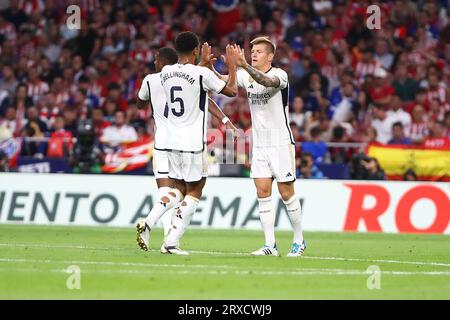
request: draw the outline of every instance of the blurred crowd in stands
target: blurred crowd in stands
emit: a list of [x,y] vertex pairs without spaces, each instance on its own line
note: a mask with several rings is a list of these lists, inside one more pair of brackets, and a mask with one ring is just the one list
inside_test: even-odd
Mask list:
[[[213,46],[213,53],[219,58],[228,43],[238,43],[249,53],[249,41],[257,35],[267,35],[278,45],[274,65],[288,71],[290,83],[290,125],[297,143],[298,177],[323,177],[315,165],[322,163],[357,163],[373,173],[372,178],[384,178],[376,160],[355,157],[362,150],[352,147],[329,147],[330,142],[348,143],[352,142],[425,146],[429,148],[450,148],[450,6],[448,0],[390,1],[315,0],[311,1],[289,0],[266,1],[162,0],[89,0],[69,1],[47,0],[3,0],[0,5],[0,141],[13,137],[50,138],[47,142],[34,141],[23,146],[21,154],[31,156],[50,156],[59,150],[57,139],[77,137],[80,121],[91,119],[97,142],[104,152],[124,142],[137,140],[153,133],[153,124],[147,110],[136,109],[136,96],[145,75],[154,71],[153,61],[156,51],[162,46],[173,46],[173,40],[180,31],[191,30]],[[218,95],[214,97],[224,111],[237,126],[245,130],[252,126],[246,95],[242,94],[232,100]],[[77,4],[82,9],[80,30],[70,30],[65,22],[69,15],[66,11],[68,4]],[[368,6],[376,4],[381,10],[381,29],[370,30],[366,24]],[[227,72],[222,60],[218,58],[215,68],[223,73]],[[64,156],[69,156],[73,147],[71,142],[64,144]],[[211,126],[224,130],[220,122],[211,119]]]

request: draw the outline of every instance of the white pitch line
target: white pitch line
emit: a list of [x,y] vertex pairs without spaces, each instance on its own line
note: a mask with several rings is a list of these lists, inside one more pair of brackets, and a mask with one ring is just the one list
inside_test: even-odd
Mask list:
[[129,248],[121,247],[104,247],[77,245],[57,245],[39,244],[33,243],[35,244],[17,243],[13,244],[9,243],[0,243],[0,247],[21,247],[42,248],[46,248],[67,249],[73,249],[94,250],[103,250],[107,251],[116,250],[129,250]]
[[[430,262],[425,262],[421,261],[417,262],[411,261],[391,260],[373,259],[346,258],[344,257],[328,257],[314,256],[310,256],[305,255],[300,258],[301,259],[329,260],[343,261],[366,262],[388,263],[405,264],[424,265],[437,266],[450,267],[450,263]],[[230,255],[245,255],[249,256],[249,253],[235,252],[226,252],[204,251],[196,251],[188,250],[192,253],[207,254]]]
[[[208,270],[181,270],[177,269],[171,270],[150,270],[120,269],[116,270],[110,269],[101,269],[97,270],[81,268],[82,274],[89,273],[108,273],[153,275],[159,272],[164,272],[165,274],[196,275],[238,275],[275,276],[291,276],[314,275],[345,276],[366,276],[371,274],[366,271],[356,270],[334,269],[311,269],[311,268],[298,271],[286,271],[272,270],[266,271],[244,270],[215,270],[209,266],[205,266]],[[450,276],[450,271],[446,272],[438,272],[434,271],[430,272],[423,272],[415,271],[411,272],[401,271],[380,271],[379,275],[404,276]],[[13,268],[15,269],[0,268],[0,271],[11,271],[31,273],[44,273],[48,272],[59,273],[68,273],[66,269],[58,269],[44,270],[25,268]]]
[[27,259],[5,258],[0,258],[0,262],[11,263],[51,263],[74,264],[100,265],[121,266],[141,267],[178,268],[208,268],[213,267],[222,269],[237,268],[233,266],[227,265],[217,265],[181,264],[161,264],[149,263],[127,262],[101,261],[75,260],[68,260],[34,259]]
[[[437,266],[444,267],[450,267],[450,263],[419,261],[386,260],[380,259],[364,259],[356,258],[334,257],[314,256],[310,256],[306,255],[300,258],[302,259],[325,260],[344,261],[359,262],[382,263],[402,264],[419,265]],[[131,248],[115,247],[103,247],[75,245],[58,245],[36,244],[29,244],[19,243],[15,244],[5,243],[0,243],[0,246],[7,247],[26,247],[49,248],[74,249],[91,250],[128,250]],[[207,251],[188,250],[190,253],[214,255],[230,255],[249,256],[250,258],[250,253],[238,252]]]

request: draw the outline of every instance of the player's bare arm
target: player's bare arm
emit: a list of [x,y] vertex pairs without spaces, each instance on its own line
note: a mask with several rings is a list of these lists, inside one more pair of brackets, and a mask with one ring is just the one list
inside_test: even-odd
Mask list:
[[226,129],[232,130],[234,135],[237,135],[237,129],[231,121],[219,107],[215,101],[209,97],[208,98],[209,107],[209,111],[215,118],[220,119],[222,123],[226,125]]
[[138,109],[142,109],[146,107],[149,102],[149,101],[142,100],[139,98],[137,98],[137,104],[136,104],[138,108]]
[[138,108],[139,109],[143,109],[147,106],[151,107],[149,108],[151,113],[150,112],[149,116],[152,116],[152,112],[153,108],[151,106],[151,102],[149,101],[142,100],[139,98],[137,98],[137,104],[136,104]]
[[266,87],[272,87],[276,88],[280,86],[280,81],[278,77],[274,76],[268,76],[263,72],[250,65],[246,60],[244,50],[239,47],[236,47],[239,53],[236,59],[237,66],[242,68],[247,71],[254,80],[258,83]]

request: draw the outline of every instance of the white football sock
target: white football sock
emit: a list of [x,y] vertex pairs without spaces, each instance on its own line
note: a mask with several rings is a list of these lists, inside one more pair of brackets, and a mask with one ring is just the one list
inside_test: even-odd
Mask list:
[[153,207],[148,215],[144,220],[151,229],[154,225],[160,218],[163,214],[176,206],[183,198],[183,194],[177,189],[170,189],[168,193],[160,198],[160,199]]
[[193,197],[188,195],[179,205],[175,210],[174,214],[172,217],[172,227],[169,232],[166,238],[165,243],[166,246],[178,246],[179,242],[190,222],[192,217],[196,210],[199,203],[199,199]]
[[160,221],[161,221],[164,232],[164,236],[168,236],[167,235],[172,225],[172,218],[175,212],[175,208],[171,208],[161,216]]
[[[169,230],[171,226],[171,222],[172,218],[173,208],[163,214],[160,218],[161,223],[164,231],[164,236],[166,236],[168,231]],[[161,187],[158,189],[159,199],[160,199],[165,196],[170,192],[172,188],[168,187]]]
[[283,201],[286,206],[287,212],[293,228],[294,234],[293,238],[293,242],[301,245],[303,241],[302,222],[302,211],[299,200],[298,199],[294,194],[289,200],[285,201],[283,199]]
[[273,247],[275,244],[275,215],[272,204],[272,197],[268,197],[266,198],[258,198],[258,202],[259,204],[258,209],[260,217],[261,224],[264,232],[265,238],[265,245]]

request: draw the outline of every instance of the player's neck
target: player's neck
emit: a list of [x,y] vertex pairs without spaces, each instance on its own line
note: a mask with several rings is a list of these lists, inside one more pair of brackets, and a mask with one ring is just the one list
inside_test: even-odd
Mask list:
[[272,69],[272,65],[270,64],[265,65],[257,67],[253,67],[259,71],[264,72],[262,73],[266,73]]
[[178,64],[195,64],[195,61],[190,57],[184,56],[180,56],[178,62]]

